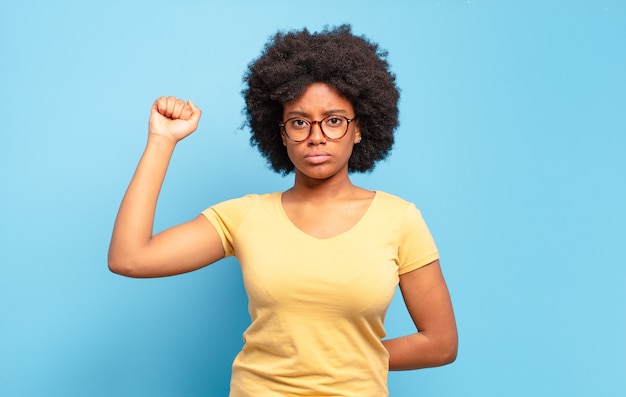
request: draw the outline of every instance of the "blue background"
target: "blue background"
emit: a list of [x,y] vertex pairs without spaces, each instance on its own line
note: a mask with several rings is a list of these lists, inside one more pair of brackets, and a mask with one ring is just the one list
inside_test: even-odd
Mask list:
[[[351,23],[356,34],[365,34],[390,51],[389,59],[402,90],[401,124],[392,156],[371,174],[354,176],[354,181],[367,188],[385,190],[415,202],[424,214],[442,253],[442,262],[454,302],[460,334],[459,358],[448,367],[390,374],[391,396],[625,396],[626,342],[624,249],[626,216],[626,3],[622,1],[318,1],[313,3],[276,1],[9,2],[0,11],[0,396],[223,396],[227,394],[231,362],[242,343],[241,335],[249,320],[238,265],[231,258],[191,274],[164,279],[136,280],[109,274],[105,258],[116,210],[144,146],[150,103],[161,94],[193,99],[205,111],[198,131],[179,145],[166,180],[157,213],[156,230],[190,219],[210,204],[247,193],[285,190],[292,181],[272,173],[248,142],[248,132],[242,127],[241,79],[245,68],[275,30]],[[400,298],[394,300],[386,320],[391,337],[413,330]]]

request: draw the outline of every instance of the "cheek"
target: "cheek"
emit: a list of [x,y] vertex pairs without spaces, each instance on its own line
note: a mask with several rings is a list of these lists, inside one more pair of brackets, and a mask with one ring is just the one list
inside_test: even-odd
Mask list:
[[297,150],[292,146],[294,145],[290,145],[286,142],[284,142],[285,147],[284,149],[286,152],[288,157],[292,163],[293,164],[294,163],[294,159],[297,152]]

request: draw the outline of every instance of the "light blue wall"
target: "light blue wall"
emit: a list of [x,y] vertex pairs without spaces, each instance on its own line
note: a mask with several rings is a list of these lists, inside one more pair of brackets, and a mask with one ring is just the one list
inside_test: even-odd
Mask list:
[[[390,387],[393,396],[625,396],[626,274],[623,250],[626,233],[626,3],[622,1],[416,1],[218,2],[157,0],[128,2],[13,1],[0,9],[0,395],[10,397],[32,396],[175,397],[226,395],[231,361],[241,345],[241,334],[247,323],[246,302],[236,261],[227,260],[192,274],[160,280],[132,280],[109,274],[106,264],[108,241],[117,207],[144,146],[149,106],[157,95],[174,95],[193,99],[205,112],[198,132],[182,143],[176,151],[158,208],[157,230],[188,219],[216,201],[249,193],[286,189],[291,180],[272,174],[251,147],[242,125],[241,77],[248,61],[257,56],[268,36],[278,29],[308,27],[313,30],[347,21],[387,49],[402,92],[401,123],[393,155],[370,175],[354,177],[364,187],[395,192],[420,206],[441,249],[442,261],[455,304],[461,340],[458,362],[445,368],[391,374]],[[393,302],[387,321],[390,336],[412,331],[400,300]]]

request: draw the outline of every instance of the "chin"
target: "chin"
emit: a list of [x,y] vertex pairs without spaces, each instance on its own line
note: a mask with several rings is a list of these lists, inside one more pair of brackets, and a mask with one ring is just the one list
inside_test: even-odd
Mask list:
[[314,169],[308,169],[304,171],[298,171],[301,177],[308,179],[318,180],[322,181],[323,180],[328,180],[338,176],[342,172],[335,170],[329,170],[322,167],[317,167]]

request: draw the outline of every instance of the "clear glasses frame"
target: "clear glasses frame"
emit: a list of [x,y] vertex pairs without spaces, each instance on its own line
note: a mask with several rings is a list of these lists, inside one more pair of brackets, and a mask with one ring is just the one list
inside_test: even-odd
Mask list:
[[[280,122],[279,125],[282,130],[287,138],[293,142],[299,143],[304,141],[309,138],[312,132],[313,125],[318,124],[323,135],[327,140],[334,141],[342,139],[347,133],[349,128],[350,123],[356,119],[356,116],[350,119],[344,116],[336,115],[329,115],[318,121],[310,121],[301,117],[294,117],[284,121]],[[343,119],[346,123],[346,127],[344,132],[338,137],[330,137],[324,132],[323,123],[328,120],[334,118]],[[309,126],[308,134],[302,139],[298,140],[291,137],[288,132],[287,123],[296,120],[303,122]]]

